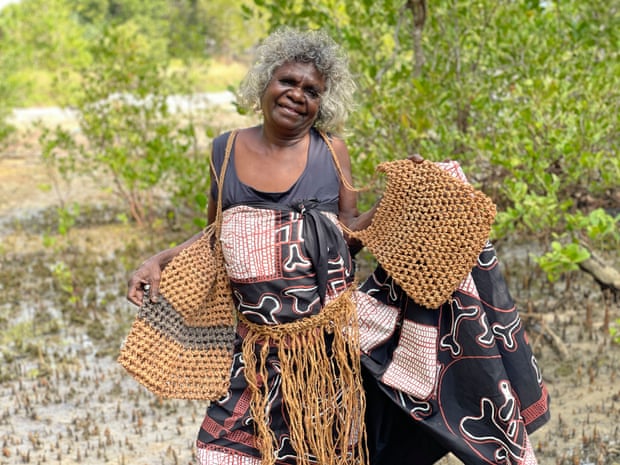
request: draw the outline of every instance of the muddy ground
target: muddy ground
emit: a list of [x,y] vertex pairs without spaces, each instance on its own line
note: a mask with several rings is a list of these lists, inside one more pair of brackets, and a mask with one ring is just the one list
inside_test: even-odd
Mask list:
[[[119,347],[136,310],[124,300],[125,284],[130,271],[148,255],[187,234],[182,231],[149,234],[119,219],[123,207],[110,192],[83,178],[51,188],[50,170],[42,163],[35,135],[24,125],[18,138],[0,152],[0,448],[0,464],[117,464],[122,465],[193,464],[193,442],[206,405],[201,402],[161,400],[151,395],[129,377],[114,361]],[[552,421],[531,436],[540,465],[620,464],[620,346],[612,342],[607,329],[620,315],[619,304],[606,297],[592,278],[578,271],[551,287],[528,257],[537,247],[529,241],[502,242],[496,244],[512,293],[518,302],[552,399]],[[56,208],[63,203],[77,201],[82,205],[77,224],[64,235],[58,233]],[[442,465],[461,463],[453,457],[446,457]]]

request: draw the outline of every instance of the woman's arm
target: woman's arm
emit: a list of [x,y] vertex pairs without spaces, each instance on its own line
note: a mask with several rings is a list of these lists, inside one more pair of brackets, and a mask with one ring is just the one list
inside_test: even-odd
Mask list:
[[347,146],[342,139],[334,138],[332,141],[332,145],[339,163],[342,177],[340,185],[339,200],[339,219],[341,223],[345,228],[345,238],[353,255],[363,247],[360,241],[351,237],[346,233],[346,229],[353,231],[361,230],[370,225],[373,216],[376,209],[376,205],[367,212],[360,214],[357,205],[357,192],[351,189],[353,182],[351,170],[351,161]]
[[[360,213],[357,207],[357,193],[348,187],[353,185],[350,156],[346,145],[342,139],[334,138],[332,144],[341,168],[342,176],[346,182],[341,181],[340,189],[339,206],[340,213],[339,218],[342,224],[351,231],[358,231],[369,227],[371,223],[379,203],[379,200],[366,212]],[[345,238],[351,250],[355,253],[362,247],[361,243],[356,239],[349,237],[345,232]],[[412,162],[420,163],[424,160],[419,154],[415,154],[409,157]]]

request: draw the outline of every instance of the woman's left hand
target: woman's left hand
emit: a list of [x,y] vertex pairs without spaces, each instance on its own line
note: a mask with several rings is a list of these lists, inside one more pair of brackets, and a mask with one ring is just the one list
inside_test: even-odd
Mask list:
[[424,159],[420,154],[416,153],[406,158],[409,160],[410,160],[415,163],[421,163],[425,160]]

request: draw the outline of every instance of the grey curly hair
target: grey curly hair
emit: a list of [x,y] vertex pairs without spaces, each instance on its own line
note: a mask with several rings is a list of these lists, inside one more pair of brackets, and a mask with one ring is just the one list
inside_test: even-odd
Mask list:
[[321,95],[320,108],[314,125],[318,128],[330,132],[339,132],[343,130],[344,124],[353,105],[353,96],[356,86],[348,67],[348,60],[341,48],[325,32],[318,30],[302,31],[287,27],[278,29],[264,40],[257,50],[257,59],[241,83],[238,96],[238,104],[247,109],[260,110],[260,100],[276,69],[288,62],[313,63],[324,78],[326,87],[325,92]]

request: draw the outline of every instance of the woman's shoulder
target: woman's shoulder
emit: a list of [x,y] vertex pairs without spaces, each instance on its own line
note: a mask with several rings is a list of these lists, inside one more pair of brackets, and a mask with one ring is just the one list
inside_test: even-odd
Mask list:
[[339,159],[343,157],[348,157],[348,150],[345,142],[343,138],[335,134],[328,132],[321,131],[315,128],[314,127],[312,133],[315,138],[320,140],[325,144],[320,144],[325,146],[333,156],[335,156]]
[[216,160],[223,158],[226,150],[226,144],[228,144],[228,141],[233,133],[236,134],[242,131],[253,130],[253,127],[244,128],[233,129],[224,132],[220,134],[213,139],[212,145],[213,159]]
[[343,138],[337,134],[332,132],[326,131],[313,127],[310,133],[316,138],[322,139],[332,145],[340,147],[346,144]]
[[221,151],[222,151],[223,154],[223,150],[218,150],[225,148],[225,147],[227,143],[228,139],[233,131],[234,130],[231,130],[221,133],[213,139],[212,144],[214,154],[215,154]]

